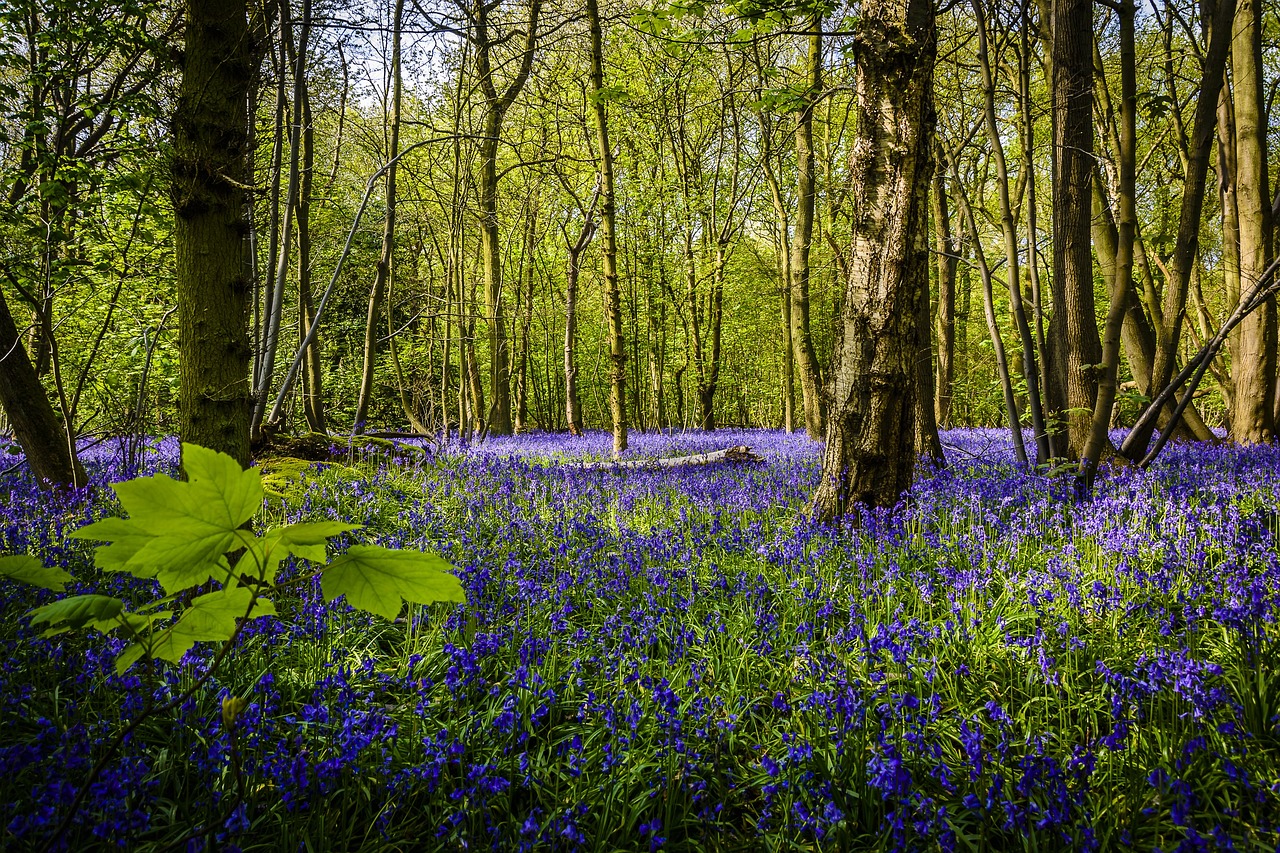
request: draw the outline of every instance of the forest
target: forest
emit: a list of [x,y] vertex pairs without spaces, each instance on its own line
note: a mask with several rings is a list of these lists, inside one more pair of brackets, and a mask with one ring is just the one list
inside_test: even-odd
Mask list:
[[1268,849],[1280,844],[1280,331],[1280,170],[1275,169],[1280,7],[1252,0],[197,0],[10,0],[0,8],[0,722],[0,846],[9,849],[975,850]]

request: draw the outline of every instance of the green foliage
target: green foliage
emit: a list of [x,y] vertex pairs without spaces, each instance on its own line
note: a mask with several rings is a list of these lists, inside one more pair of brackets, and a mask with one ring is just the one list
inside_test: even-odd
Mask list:
[[44,566],[39,560],[27,555],[0,557],[0,574],[34,586],[59,592],[64,591],[66,582],[74,580],[70,574],[61,569]]
[[[180,482],[164,475],[139,478],[113,486],[129,518],[110,517],[86,526],[71,536],[105,542],[95,550],[95,563],[100,569],[158,581],[166,596],[133,612],[119,599],[93,593],[69,596],[30,611],[31,624],[48,626],[45,636],[89,628],[105,633],[117,631],[131,642],[115,660],[119,674],[143,658],[177,663],[198,642],[231,642],[246,620],[277,615],[272,598],[280,565],[289,556],[317,565],[326,599],[344,596],[352,606],[393,620],[404,603],[464,602],[464,593],[449,564],[435,554],[357,545],[325,567],[328,540],[360,527],[335,520],[272,527],[257,535],[248,526],[263,505],[265,491],[257,469],[242,470],[230,456],[185,443],[182,454],[188,479]],[[31,556],[0,557],[0,575],[60,592],[73,577],[61,569],[47,568]]]

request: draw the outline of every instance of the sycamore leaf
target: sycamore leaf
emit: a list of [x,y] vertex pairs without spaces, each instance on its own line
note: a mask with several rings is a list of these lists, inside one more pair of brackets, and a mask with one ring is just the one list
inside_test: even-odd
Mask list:
[[225,583],[230,573],[229,563],[224,556],[218,555],[213,562],[187,563],[180,563],[162,566],[156,572],[155,577],[166,591],[180,591],[204,584],[207,580],[214,579]]
[[95,548],[94,561],[96,566],[103,571],[128,572],[142,578],[153,578],[158,567],[151,565],[142,566],[130,564],[134,557],[153,537],[131,519],[109,517],[76,530],[69,535],[73,538],[103,541],[109,543]]
[[316,522],[295,524],[269,530],[263,536],[244,539],[246,552],[237,566],[238,573],[272,584],[281,563],[286,556],[291,554],[309,561],[322,564],[327,561],[326,543],[329,538],[357,529],[361,526],[337,522]]
[[[238,587],[209,593],[195,598],[177,621],[145,642],[142,651],[154,658],[176,663],[199,641],[226,641],[234,635],[237,620],[246,616],[253,593],[248,588]],[[248,618],[275,615],[274,605],[267,599],[257,599]],[[140,658],[141,654],[131,657],[124,665],[124,669]],[[122,672],[120,659],[117,659],[117,669]]]
[[380,615],[389,620],[395,619],[404,601],[424,604],[439,601],[465,602],[465,596],[459,580],[449,572],[453,568],[437,555],[413,551],[393,550],[378,546],[353,546],[344,554],[334,560],[322,574],[322,589],[325,599],[330,601],[344,594],[351,606]]
[[290,553],[313,562],[324,563],[327,559],[325,548],[328,539],[361,528],[362,526],[333,521],[322,522],[302,523],[290,525],[272,531],[288,549]]
[[115,663],[115,667],[117,675],[121,675],[130,667],[144,656],[146,652],[145,647],[141,644],[136,642],[126,647],[117,657]]
[[73,580],[73,576],[60,568],[44,566],[40,561],[28,555],[0,556],[0,575],[9,578],[45,589],[61,592],[65,590],[65,583]]
[[193,445],[183,444],[183,460],[189,479],[182,483],[164,475],[136,479],[113,486],[129,519],[106,519],[86,527],[73,535],[110,542],[99,550],[94,562],[104,569],[130,572],[141,577],[157,577],[168,592],[201,584],[226,568],[222,555],[235,546],[238,530],[260,509],[264,493],[257,469],[243,470],[230,456]]
[[77,629],[96,622],[114,619],[123,609],[123,602],[115,598],[99,595],[88,594],[68,597],[30,611],[29,615],[32,625],[46,623],[53,628],[63,627]]
[[105,634],[117,629],[123,628],[131,635],[138,635],[149,630],[157,622],[166,620],[172,615],[170,611],[162,610],[153,613],[145,614],[123,611],[111,619],[95,621],[89,626]]

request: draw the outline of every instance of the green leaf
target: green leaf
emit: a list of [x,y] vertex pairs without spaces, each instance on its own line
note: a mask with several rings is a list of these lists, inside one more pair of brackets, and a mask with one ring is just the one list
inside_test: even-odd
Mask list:
[[334,560],[322,574],[322,588],[325,599],[331,601],[344,594],[351,606],[377,614],[391,620],[396,617],[404,601],[423,604],[441,601],[465,602],[465,596],[459,580],[451,573],[452,566],[436,555],[414,551],[394,550],[378,546],[353,546],[344,554]]
[[[176,623],[156,635],[145,645],[151,657],[177,663],[198,641],[226,641],[234,635],[238,619],[246,616],[253,593],[248,588],[238,587],[209,593],[195,598]],[[276,614],[274,605],[268,600],[258,598],[247,618],[253,618]]]
[[70,533],[72,538],[102,541],[109,543],[95,548],[94,561],[96,566],[103,571],[128,572],[142,578],[153,578],[158,567],[130,564],[138,552],[154,537],[131,520],[115,517],[110,517],[88,525]]
[[70,574],[60,568],[44,566],[40,561],[28,555],[0,556],[0,575],[18,581],[45,589],[61,592],[65,590],[65,584],[74,579]]
[[123,610],[123,602],[119,599],[100,595],[89,594],[68,597],[30,611],[29,615],[32,625],[46,623],[52,627],[64,627],[79,629],[96,622],[113,619]]
[[327,559],[326,545],[329,538],[361,527],[341,522],[330,521],[295,524],[269,530],[261,537],[254,537],[246,543],[247,552],[236,568],[243,575],[256,578],[268,583],[273,583],[280,564],[286,555],[291,554],[310,561],[323,564]]
[[126,571],[141,577],[157,577],[168,592],[195,586],[227,570],[223,554],[237,545],[239,529],[260,509],[264,493],[257,469],[244,470],[229,456],[189,444],[183,444],[183,458],[189,480],[182,483],[164,475],[136,479],[113,486],[130,518],[102,520],[72,535],[110,542],[98,551],[94,561],[105,570]]
[[145,647],[139,643],[133,643],[124,649],[117,657],[115,663],[115,668],[118,675],[122,675],[130,667],[144,656],[146,652]]
[[90,627],[104,634],[123,628],[131,635],[136,635],[149,631],[156,622],[163,621],[169,618],[173,614],[165,609],[153,613],[145,614],[123,611],[114,618],[91,623]]

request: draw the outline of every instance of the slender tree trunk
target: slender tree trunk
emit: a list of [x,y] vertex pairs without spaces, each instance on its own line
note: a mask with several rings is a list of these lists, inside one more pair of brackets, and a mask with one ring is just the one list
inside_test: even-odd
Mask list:
[[614,456],[620,455],[627,448],[626,377],[627,356],[617,266],[617,237],[616,233],[613,155],[610,145],[606,105],[604,97],[603,38],[597,0],[585,0],[591,43],[591,71],[590,76],[597,135],[597,156],[599,167],[601,206],[602,260],[610,357],[610,392],[609,401],[612,427]]
[[180,376],[179,434],[182,440],[226,453],[243,466],[250,464],[249,425],[250,414],[248,309],[249,285],[245,275],[243,191],[248,121],[246,107],[252,76],[248,63],[247,14],[245,0],[187,0],[183,73],[172,126],[174,149],[172,195],[175,218],[175,268],[180,331]]
[[847,253],[848,271],[828,382],[830,406],[821,479],[813,499],[813,511],[819,518],[831,518],[858,504],[892,507],[911,483],[915,460],[914,408],[917,383],[915,361],[919,348],[919,292],[928,287],[927,189],[932,167],[932,73],[937,41],[932,0],[873,0],[863,3],[857,24],[856,123],[850,157],[852,242]]
[[[939,434],[934,405],[936,396],[934,370],[935,357],[931,332],[928,256],[926,249],[919,257],[913,256],[911,261],[924,268],[914,273],[922,277],[925,283],[918,291],[916,308],[917,312],[916,323],[919,336],[919,345],[915,359],[916,387],[914,421],[915,435],[914,442],[917,453],[928,458],[936,465],[942,465],[946,462]],[[915,191],[922,196],[918,201],[923,213],[929,206],[930,183],[922,182]],[[927,242],[927,226],[920,226],[925,235],[920,239]]]
[[542,0],[531,1],[516,74],[504,91],[499,93],[495,84],[492,52],[494,41],[489,31],[489,14],[496,5],[484,0],[475,0],[473,11],[477,80],[484,98],[481,141],[479,147],[478,190],[480,209],[480,233],[490,354],[490,394],[492,398],[492,417],[487,419],[487,431],[497,435],[512,434],[510,379],[510,364],[502,299],[501,250],[498,213],[498,189],[497,154],[503,122],[508,110],[525,85],[532,67]]
[[1132,291],[1133,257],[1137,229],[1136,186],[1137,141],[1136,130],[1137,84],[1134,0],[1119,0],[1121,93],[1120,106],[1120,130],[1116,155],[1118,176],[1118,240],[1114,256],[1109,305],[1102,342],[1102,366],[1090,431],[1082,456],[1076,482],[1078,496],[1091,495],[1098,465],[1104,452],[1110,445],[1108,434],[1116,395],[1122,330],[1127,306],[1127,295]]
[[535,254],[538,244],[536,231],[539,194],[535,187],[531,197],[525,225],[524,255],[525,259],[523,298],[519,338],[519,348],[517,360],[517,375],[514,431],[518,433],[528,430],[528,403],[529,361],[535,285]]
[[1037,448],[1036,464],[1045,464],[1050,455],[1035,343],[1025,312],[1021,290],[1021,270],[1016,223],[1009,191],[1009,176],[995,108],[995,83],[987,43],[987,25],[981,0],[973,0],[972,5],[978,26],[978,51],[984,97],[984,114],[989,146],[997,172],[996,181],[1006,260],[1005,275],[1011,310],[1021,347],[1020,358],[1023,378],[1026,386],[1028,407]]
[[937,370],[933,405],[936,423],[943,427],[951,426],[952,393],[955,371],[955,333],[956,277],[958,262],[958,247],[952,235],[944,170],[936,167],[933,176],[932,208],[937,262],[938,291],[936,321],[937,356],[936,360]]
[[708,296],[707,325],[709,352],[705,353],[699,374],[698,393],[700,429],[713,432],[716,428],[714,400],[718,385],[722,348],[723,298],[727,257],[727,244],[717,241],[715,245],[711,285]]
[[365,332],[361,381],[357,401],[353,431],[358,434],[364,432],[372,397],[377,356],[380,322],[394,258],[397,197],[397,164],[393,162],[399,153],[402,89],[402,59],[401,40],[404,0],[396,0],[393,14],[392,35],[390,115],[388,119],[388,161],[392,163],[386,174],[385,211],[381,250],[369,299]]
[[253,390],[254,399],[250,425],[251,442],[262,439],[263,420],[267,411],[268,399],[273,380],[283,316],[283,299],[290,255],[292,232],[292,218],[296,208],[300,179],[302,109],[306,90],[306,60],[311,19],[311,5],[304,1],[302,26],[296,50],[292,38],[292,23],[288,2],[282,2],[280,22],[283,48],[281,74],[292,58],[294,91],[292,101],[290,134],[289,175],[284,205],[283,220],[279,228],[279,245],[267,307],[264,312],[265,330],[257,383]]
[[[302,158],[296,216],[298,235],[298,256],[299,328],[300,341],[305,340],[315,321],[312,287],[312,256],[310,218],[313,190],[315,160],[314,131],[309,94],[304,86],[302,90],[301,130]],[[327,433],[323,386],[322,350],[319,337],[315,336],[307,347],[302,367],[302,399],[304,416],[310,432]],[[309,0],[305,16],[309,18]]]
[[982,282],[984,314],[993,348],[998,378],[1001,384],[1007,420],[1017,462],[1021,465],[1026,465],[1028,461],[1017,404],[1003,341],[995,313],[992,275],[977,228],[976,219],[961,180],[954,152],[948,152],[948,160],[962,215],[973,246],[975,258]]
[[583,435],[583,420],[577,380],[578,371],[576,356],[577,328],[577,303],[581,253],[589,243],[595,231],[595,223],[589,214],[577,242],[568,248],[568,259],[566,276],[564,356],[566,420],[570,433],[575,436]]
[[813,129],[813,113],[823,87],[822,15],[816,12],[808,21],[810,28],[806,66],[808,79],[804,105],[796,114],[797,187],[795,236],[791,246],[791,337],[795,353],[795,362],[800,376],[806,431],[811,439],[823,437],[826,417],[821,377],[810,325],[810,257],[814,231],[816,187]]

